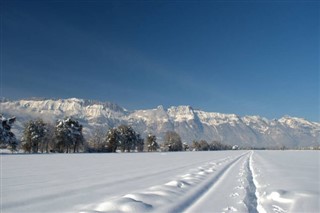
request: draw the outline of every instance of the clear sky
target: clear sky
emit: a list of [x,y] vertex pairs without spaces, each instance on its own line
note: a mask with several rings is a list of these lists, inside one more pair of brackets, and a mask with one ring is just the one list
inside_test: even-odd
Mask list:
[[190,1],[151,1],[112,1],[108,0],[84,1],[63,0],[41,1],[7,1],[1,0],[1,96],[11,99],[34,97],[59,98],[68,98],[73,97],[113,102],[130,110],[152,108],[161,105],[168,107],[172,105],[190,105],[197,109],[214,112],[231,113],[242,115],[258,115],[270,118],[278,118],[284,115],[300,117],[319,122],[319,71],[320,5],[319,1]]

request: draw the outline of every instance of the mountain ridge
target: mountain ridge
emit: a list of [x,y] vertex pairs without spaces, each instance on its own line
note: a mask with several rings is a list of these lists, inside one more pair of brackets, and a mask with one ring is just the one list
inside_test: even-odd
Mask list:
[[215,112],[206,112],[187,105],[177,106],[173,106],[165,108],[161,105],[152,109],[148,109],[134,110],[130,111],[114,103],[74,98],[67,99],[45,99],[35,100],[25,99],[13,101],[6,100],[0,101],[1,113],[10,116],[12,115],[17,117],[16,134],[21,134],[23,123],[30,119],[39,117],[48,122],[55,122],[55,120],[68,116],[72,116],[78,119],[84,126],[84,131],[87,136],[96,127],[110,128],[122,124],[131,125],[138,132],[144,136],[150,133],[157,135],[159,141],[161,141],[165,132],[170,130],[178,132],[184,142],[190,143],[194,139],[198,140],[203,139],[209,141],[217,140],[227,144],[251,147],[274,147],[285,146],[289,147],[310,146],[319,146],[320,130],[320,123],[307,120],[303,118],[284,116],[278,119],[268,119],[257,115],[249,116],[241,116],[234,114],[226,114]]

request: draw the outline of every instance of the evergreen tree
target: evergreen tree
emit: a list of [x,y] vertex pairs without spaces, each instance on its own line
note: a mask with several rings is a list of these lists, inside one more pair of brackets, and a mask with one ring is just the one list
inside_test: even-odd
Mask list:
[[[55,129],[54,136],[55,134],[55,141],[56,141],[54,150],[60,153],[62,153],[66,150],[64,149],[69,146],[70,140],[68,135],[69,133],[67,128],[66,128],[64,123],[63,120],[58,120],[56,124]],[[67,152],[69,151],[68,149]]]
[[12,152],[17,150],[19,144],[15,136],[11,131],[12,126],[16,119],[15,117],[9,118],[11,119],[6,119],[1,113],[0,115],[0,144],[1,148],[9,148]]
[[187,143],[183,143],[183,151],[189,151],[189,145]]
[[119,144],[119,134],[117,128],[112,128],[108,130],[106,139],[107,151],[110,152],[116,152],[117,149]]
[[183,146],[182,143],[181,138],[178,133],[177,133],[173,131],[167,131],[164,138],[164,144],[165,150],[170,151],[181,151],[183,150]]
[[40,151],[43,152],[45,151],[47,153],[56,151],[55,150],[56,145],[55,134],[55,127],[54,125],[50,123],[46,123],[46,134],[45,134],[41,149]]
[[228,150],[232,149],[232,146],[228,145],[226,145],[218,141],[213,141],[213,142],[209,144],[210,150]]
[[146,139],[146,149],[148,152],[152,152],[157,151],[157,150],[159,147],[158,143],[156,141],[156,136],[151,134],[149,134]]
[[45,136],[48,130],[46,124],[40,119],[36,119],[38,120],[32,120],[26,123],[25,126],[23,133],[22,142],[22,147],[25,152],[34,153],[38,153],[40,148],[41,153],[42,152],[44,151],[45,143]]
[[122,152],[126,152],[124,151],[130,152],[130,151],[135,149],[136,147],[137,140],[137,136],[135,132],[130,126],[125,125],[121,125],[116,129],[118,129],[119,137],[119,145],[121,149]]
[[204,140],[201,140],[199,143],[199,148],[200,146],[199,150],[202,151],[206,151],[210,150],[210,148],[208,142]]
[[84,138],[82,134],[82,125],[76,120],[70,117],[68,117],[62,120],[58,120],[56,124],[55,134],[57,142],[57,148],[59,152],[64,152],[65,150],[68,154],[73,148],[73,152],[79,152],[80,145],[81,146],[84,142]]
[[136,133],[133,129],[132,127],[125,125],[121,125],[116,128],[113,128],[108,131],[106,139],[108,151],[111,152],[116,152],[117,148],[119,148],[123,152],[129,152],[133,150],[142,151],[143,151],[144,141],[140,136],[140,134]]

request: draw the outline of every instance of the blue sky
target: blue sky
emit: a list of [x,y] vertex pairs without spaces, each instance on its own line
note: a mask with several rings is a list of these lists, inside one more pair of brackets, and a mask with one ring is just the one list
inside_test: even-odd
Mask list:
[[320,3],[316,1],[180,1],[36,1],[1,1],[2,33],[1,96],[11,99],[34,97],[61,98],[73,97],[114,102],[130,110],[156,107],[158,105],[188,105],[207,111],[248,115],[259,115],[269,118],[278,118],[284,115],[302,117],[319,122],[319,37]]

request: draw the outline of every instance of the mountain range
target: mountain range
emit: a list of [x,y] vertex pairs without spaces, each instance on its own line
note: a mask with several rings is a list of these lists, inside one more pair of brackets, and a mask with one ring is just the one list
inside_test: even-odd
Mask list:
[[158,139],[160,143],[166,131],[176,131],[181,137],[183,142],[190,143],[195,140],[219,141],[226,144],[260,148],[265,147],[278,147],[282,146],[291,147],[296,147],[319,146],[320,142],[320,123],[316,122],[312,122],[302,118],[285,116],[281,118],[269,120],[263,117],[257,116],[240,116],[233,114],[225,114],[213,112],[207,112],[195,109],[190,106],[173,106],[165,109],[162,105],[152,109],[139,110],[129,111],[113,103],[70,98],[71,99],[33,99],[12,101],[6,100],[1,100],[0,105],[1,112],[5,117],[16,116],[17,120],[12,129],[19,139],[23,130],[23,124],[31,119],[41,118],[45,121],[53,123],[57,120],[67,116],[71,116],[77,119],[83,124],[85,137],[89,137],[92,132],[95,128],[104,128],[105,130],[123,124],[130,125],[144,137],[150,133],[155,134]]

